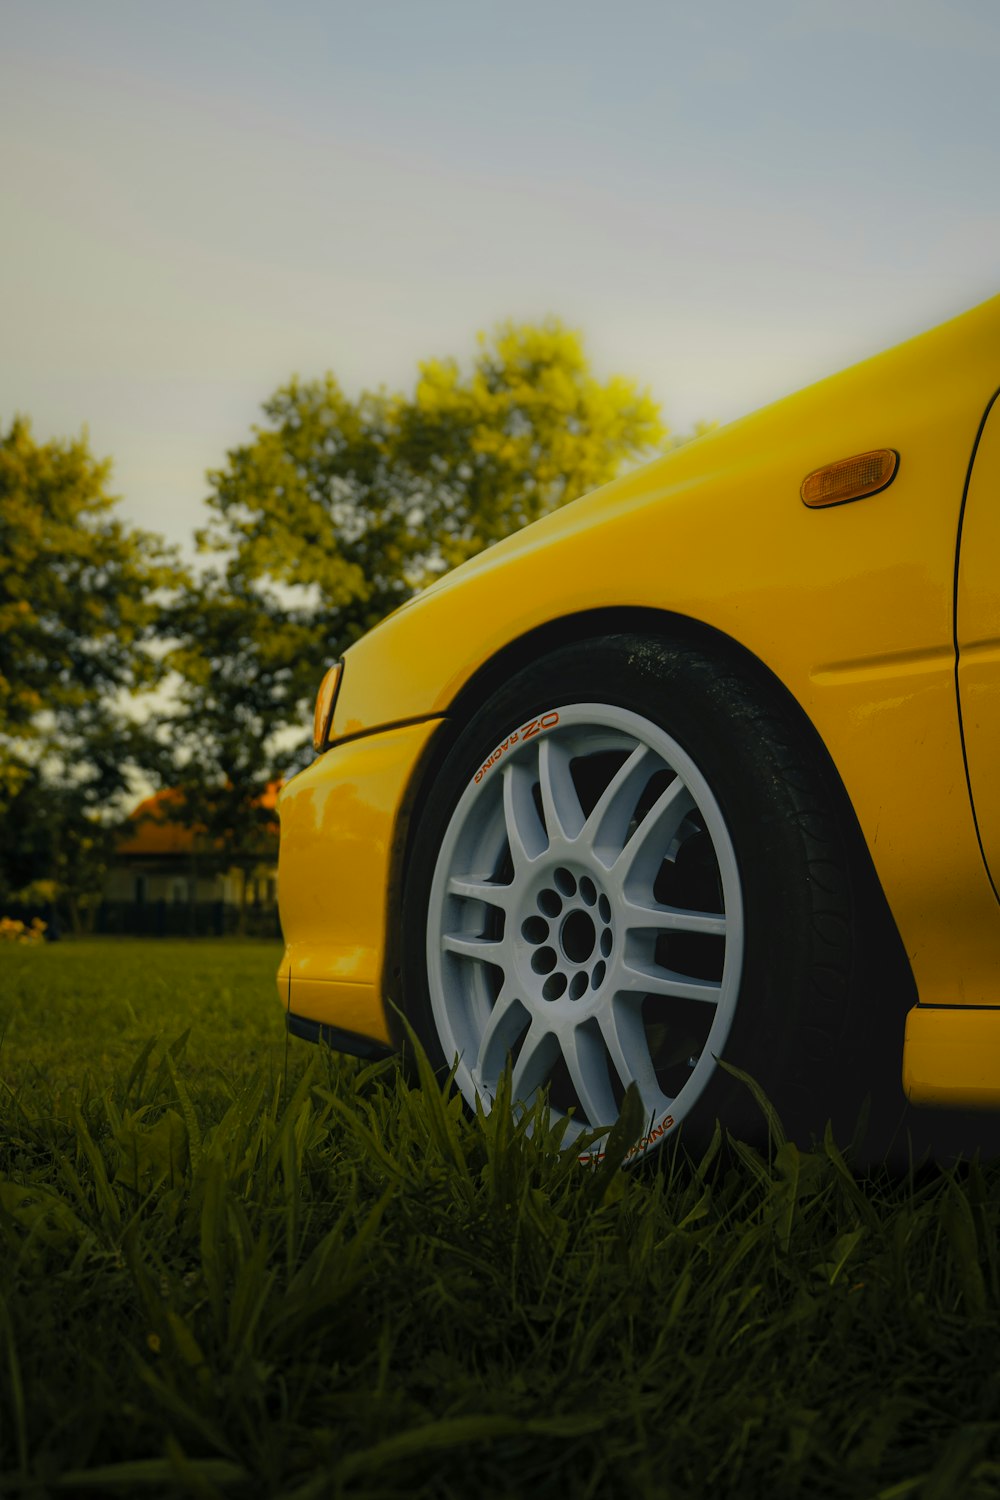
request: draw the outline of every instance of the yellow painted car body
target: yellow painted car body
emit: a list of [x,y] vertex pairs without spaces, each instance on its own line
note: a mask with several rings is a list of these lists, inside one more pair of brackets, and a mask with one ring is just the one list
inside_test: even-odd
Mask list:
[[[993,770],[1000,734],[1000,402],[1000,297],[961,317],[681,448],[554,513],[471,560],[409,602],[347,652],[329,749],[281,793],[280,909],[287,946],[278,981],[282,1000],[292,1014],[363,1040],[390,1044],[401,851],[426,756],[503,674],[557,641],[599,634],[613,621],[684,618],[739,643],[778,679],[820,735],[849,797],[910,964],[920,1002],[907,1018],[903,1085],[912,1102],[1000,1107],[1000,906],[986,859],[1000,875],[1000,778]],[[799,498],[804,476],[826,463],[882,447],[899,453],[898,473],[883,492],[845,504],[809,510]]]

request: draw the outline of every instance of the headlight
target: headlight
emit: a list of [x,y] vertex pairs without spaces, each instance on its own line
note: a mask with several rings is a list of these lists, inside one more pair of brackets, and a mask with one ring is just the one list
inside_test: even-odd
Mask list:
[[339,661],[328,669],[323,678],[317,695],[314,714],[313,747],[318,755],[329,748],[329,737],[332,726],[333,712],[343,670],[343,662]]

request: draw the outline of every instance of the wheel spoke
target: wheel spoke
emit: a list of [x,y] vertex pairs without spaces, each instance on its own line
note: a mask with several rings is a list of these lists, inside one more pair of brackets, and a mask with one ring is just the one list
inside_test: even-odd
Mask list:
[[504,988],[497,997],[481,1035],[474,1076],[478,1084],[482,1085],[492,1093],[496,1079],[502,1069],[506,1057],[524,1030],[528,1020],[528,1016],[521,1002],[515,995]]
[[720,983],[686,975],[657,966],[646,966],[632,962],[622,963],[618,972],[619,988],[627,993],[676,998],[685,998],[717,1004],[721,996],[722,988]]
[[539,781],[544,819],[550,843],[558,838],[567,843],[576,839],[584,825],[584,817],[571,774],[569,748],[550,734],[540,740],[538,754]]
[[503,803],[505,826],[515,871],[521,870],[536,859],[546,849],[548,841],[536,808],[533,795],[534,775],[530,769],[519,761],[506,766],[503,773]]
[[725,937],[726,932],[726,917],[722,914],[696,911],[668,906],[646,906],[624,898],[618,905],[618,917],[624,927],[631,931],[678,931]]
[[645,1108],[650,1114],[672,1102],[664,1097],[657,1081],[642,1018],[640,996],[617,995],[600,1017],[601,1031],[613,1065],[624,1087],[633,1081],[637,1084]]
[[662,762],[646,745],[638,744],[612,778],[588,816],[581,837],[607,867],[611,866],[623,848],[630,823],[640,796],[653,771],[662,767]]
[[489,906],[506,912],[509,904],[510,894],[510,887],[476,879],[470,876],[451,876],[448,882],[448,893],[453,896],[480,901]]
[[523,1042],[512,1073],[512,1098],[516,1101],[528,1102],[531,1098],[548,1080],[552,1067],[559,1055],[559,1043],[554,1033],[537,1021],[533,1021]]
[[447,933],[442,935],[441,943],[445,950],[460,956],[494,964],[501,969],[505,967],[502,957],[506,948],[502,940],[468,933]]
[[574,1026],[560,1036],[561,1047],[574,1089],[591,1128],[614,1124],[618,1112],[608,1075],[606,1050],[602,1039],[585,1026]]
[[665,853],[684,818],[695,806],[694,799],[679,777],[675,777],[643,819],[614,862],[613,873],[622,881],[629,879],[650,888],[662,863]]

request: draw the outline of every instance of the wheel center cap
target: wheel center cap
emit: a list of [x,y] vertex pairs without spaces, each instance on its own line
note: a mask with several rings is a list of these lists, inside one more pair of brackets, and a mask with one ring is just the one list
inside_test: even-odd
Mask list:
[[586,911],[576,909],[567,915],[562,924],[560,931],[560,945],[565,956],[571,963],[580,964],[586,962],[593,952],[596,939],[596,929],[593,921]]

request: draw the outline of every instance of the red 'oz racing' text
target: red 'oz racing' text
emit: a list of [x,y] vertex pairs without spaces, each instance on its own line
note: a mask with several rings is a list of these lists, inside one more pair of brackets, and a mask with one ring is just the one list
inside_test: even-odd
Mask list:
[[[643,1136],[629,1147],[625,1154],[626,1161],[637,1153],[646,1149],[665,1134],[669,1132],[675,1124],[675,1120],[672,1114],[667,1114],[662,1119],[648,1134]],[[599,1162],[605,1158],[605,1151],[593,1152],[578,1158],[581,1164],[591,1164]]]
[[474,780],[477,785],[492,767],[498,762],[510,748],[519,742],[528,740],[542,731],[554,727],[559,721],[559,711],[548,711],[538,718],[531,719],[518,729],[510,734],[502,743],[498,745],[476,773]]

